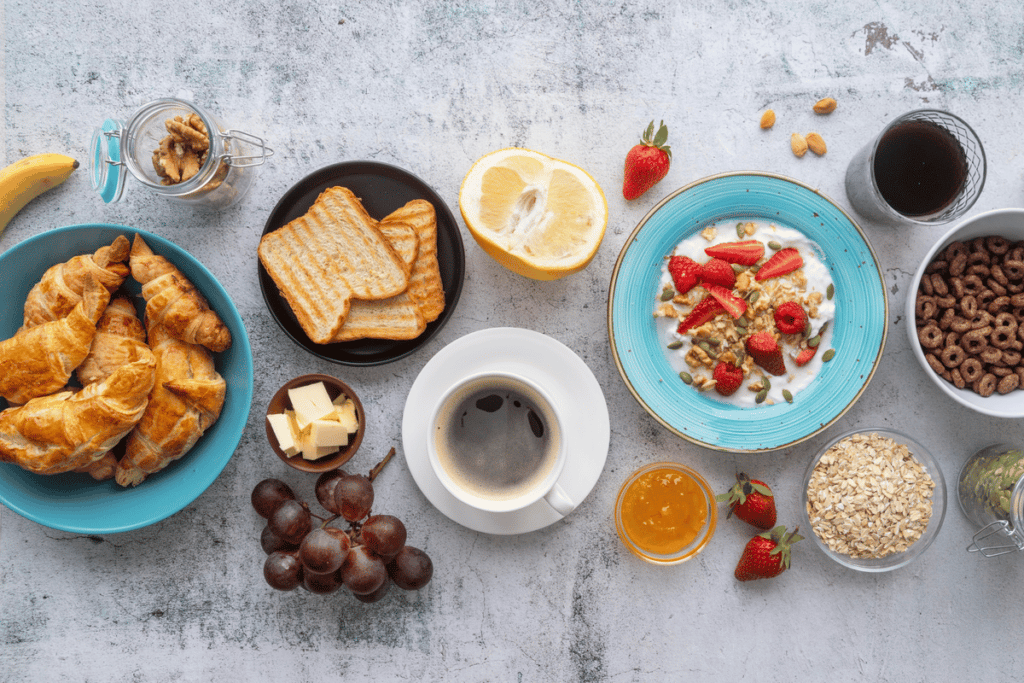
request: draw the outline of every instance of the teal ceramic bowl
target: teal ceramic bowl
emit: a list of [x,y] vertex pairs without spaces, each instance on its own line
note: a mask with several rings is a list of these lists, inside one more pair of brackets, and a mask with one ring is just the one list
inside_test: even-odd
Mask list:
[[[216,367],[227,383],[226,401],[220,417],[189,452],[161,472],[151,475],[135,488],[122,488],[112,480],[97,482],[86,474],[36,475],[10,463],[0,463],[0,501],[12,511],[47,527],[84,534],[107,534],[141,528],[171,516],[196,499],[217,478],[236,449],[248,417],[253,392],[253,366],[250,344],[241,319],[226,290],[200,262],[180,247],[156,235],[123,226],[104,224],[90,224],[59,228],[25,240],[0,255],[0,289],[6,302],[0,309],[0,340],[11,337],[22,323],[23,303],[29,291],[48,267],[82,253],[90,253],[124,233],[130,239],[138,232],[153,250],[169,259],[195,284],[229,328],[233,339],[231,348],[215,356]],[[135,298],[141,313],[142,307],[139,284],[129,277],[124,287]],[[0,408],[8,407],[0,397]]]
[[[860,397],[874,373],[886,342],[888,303],[880,266],[863,232],[850,216],[822,194],[795,180],[768,173],[740,172],[712,176],[695,182],[665,197],[636,227],[620,253],[611,278],[608,303],[608,327],[612,353],[623,380],[638,403],[661,424],[684,439],[712,449],[731,452],[765,452],[789,447],[822,431],[844,414]],[[830,330],[835,356],[792,401],[743,409],[711,398],[683,385],[660,343],[653,314],[658,296],[662,263],[680,241],[717,222],[767,221],[797,229],[818,245],[835,287],[836,314]]]

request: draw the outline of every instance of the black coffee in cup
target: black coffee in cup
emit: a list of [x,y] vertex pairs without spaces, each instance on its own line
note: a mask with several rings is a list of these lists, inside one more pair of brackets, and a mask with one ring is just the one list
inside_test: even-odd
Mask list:
[[952,203],[960,193],[968,174],[968,166],[964,149],[955,137],[943,127],[926,120],[910,120],[895,125],[883,134],[877,145],[874,160],[874,174],[878,189],[884,200],[896,211],[905,216],[912,217],[927,216],[940,212]]

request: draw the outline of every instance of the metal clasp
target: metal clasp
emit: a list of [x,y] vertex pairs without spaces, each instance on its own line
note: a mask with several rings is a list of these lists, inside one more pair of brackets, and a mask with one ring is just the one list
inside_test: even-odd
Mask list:
[[[116,130],[104,131],[103,135],[108,138],[116,138],[120,139],[121,135],[121,130]],[[111,166],[123,166],[126,164],[123,162],[118,160],[114,160],[108,157],[105,160],[106,163]]]
[[270,148],[266,146],[265,141],[261,138],[241,131],[231,130],[227,130],[222,133],[222,137],[226,140],[230,140],[235,139],[255,147],[259,148],[259,154],[245,155],[234,155],[226,154],[222,157],[222,161],[236,168],[242,168],[262,165],[266,159],[273,155],[274,151]]
[[[967,548],[967,552],[979,552],[986,557],[995,557],[1001,555],[1024,550],[1024,539],[1016,535],[1006,520],[996,520],[979,530],[973,537],[972,542]],[[992,545],[984,545],[983,542],[994,536],[1003,536],[1009,538],[1012,544]]]

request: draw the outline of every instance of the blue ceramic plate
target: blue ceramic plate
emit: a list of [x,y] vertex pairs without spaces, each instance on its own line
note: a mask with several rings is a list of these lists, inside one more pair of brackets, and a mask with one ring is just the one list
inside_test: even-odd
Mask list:
[[[219,419],[187,454],[164,470],[150,476],[137,487],[124,489],[111,480],[98,483],[86,474],[36,475],[10,463],[0,463],[0,502],[22,516],[52,528],[86,534],[105,534],[140,528],[169,517],[196,499],[218,477],[239,443],[252,401],[253,367],[250,344],[240,316],[226,291],[207,269],[185,250],[156,235],[118,225],[91,224],[59,228],[28,239],[0,255],[0,287],[5,303],[0,309],[0,340],[11,337],[22,323],[23,303],[29,291],[48,267],[111,243],[120,233],[131,239],[138,232],[153,250],[169,259],[196,285],[229,328],[233,339],[231,348],[215,356],[216,367],[227,382],[226,401]],[[129,277],[123,287],[141,303],[139,284]],[[0,408],[7,406],[1,397]]]
[[[653,417],[677,435],[708,448],[733,452],[764,452],[791,446],[825,429],[847,411],[862,394],[876,368],[885,343],[888,302],[878,262],[861,229],[844,211],[818,192],[794,180],[767,173],[741,172],[710,176],[678,190],[659,203],[637,226],[620,254],[611,279],[608,308],[609,335],[614,359],[630,392]],[[836,290],[836,317],[831,327],[835,359],[825,364],[817,377],[790,402],[743,409],[708,398],[681,383],[657,337],[654,311],[664,257],[683,239],[718,221],[767,220],[798,229],[821,247]]]

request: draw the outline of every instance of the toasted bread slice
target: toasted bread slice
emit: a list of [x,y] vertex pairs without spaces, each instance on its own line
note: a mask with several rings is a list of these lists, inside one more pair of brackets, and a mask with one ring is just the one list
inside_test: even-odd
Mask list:
[[419,239],[419,246],[415,263],[409,280],[408,291],[410,295],[420,308],[427,323],[435,320],[445,308],[444,292],[437,255],[437,230],[436,213],[433,205],[426,200],[418,199],[409,202],[386,217],[380,222],[380,226],[388,226],[394,223],[405,223],[414,227]]
[[262,238],[258,251],[262,263],[296,316],[306,335],[315,343],[329,343],[338,332],[349,312],[351,299],[377,300],[394,296],[406,290],[409,278],[403,262],[354,194],[346,188],[332,187],[324,191],[305,214]]
[[417,338],[426,328],[426,321],[419,307],[407,291],[384,300],[372,301],[353,299],[348,315],[339,331],[331,340],[336,342],[367,338],[395,340],[404,340]]
[[411,274],[417,257],[419,240],[418,234],[412,225],[398,221],[393,221],[386,224],[382,223],[377,224],[379,229],[399,256],[405,267],[407,275]]

